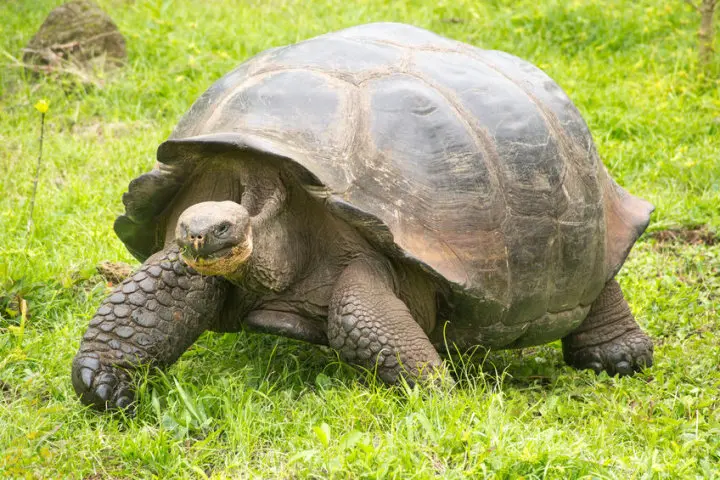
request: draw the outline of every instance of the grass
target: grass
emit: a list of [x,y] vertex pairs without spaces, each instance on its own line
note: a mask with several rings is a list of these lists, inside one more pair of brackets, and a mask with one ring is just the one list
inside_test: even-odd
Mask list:
[[[657,205],[651,230],[702,225],[714,232],[720,227],[720,91],[718,62],[703,76],[696,63],[696,15],[682,2],[576,0],[347,2],[321,0],[311,3],[275,0],[243,2],[101,1],[127,38],[130,64],[123,71],[109,75],[103,88],[71,89],[59,81],[28,78],[15,67],[0,70],[0,239],[0,476],[20,478],[479,478],[720,478],[720,246],[641,239],[619,277],[640,323],[656,340],[656,366],[640,375],[621,379],[575,371],[563,365],[558,344],[454,360],[460,380],[456,389],[433,391],[385,387],[342,363],[332,351],[274,337],[247,334],[205,335],[165,374],[154,373],[141,382],[137,417],[98,413],[82,408],[69,383],[70,363],[86,325],[108,287],[94,270],[102,260],[133,260],[111,230],[129,180],[152,167],[155,149],[195,98],[216,79],[253,53],[339,28],[369,21],[390,20],[412,23],[476,45],[508,51],[538,64],[563,86],[587,119],[606,165],[620,184]],[[0,49],[15,57],[58,1],[1,2]],[[31,235],[24,235],[41,119],[32,105],[42,98],[49,100],[43,164]],[[19,315],[18,297],[27,300],[28,316]]]

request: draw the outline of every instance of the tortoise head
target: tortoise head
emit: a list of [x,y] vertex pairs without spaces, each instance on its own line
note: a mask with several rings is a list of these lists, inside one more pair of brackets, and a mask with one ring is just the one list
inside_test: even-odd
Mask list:
[[178,220],[175,233],[175,240],[179,246],[184,261],[199,272],[208,275],[230,276],[236,273],[251,256],[253,248],[251,223],[248,211],[240,204],[230,201],[215,202],[211,201],[195,204],[183,211]]

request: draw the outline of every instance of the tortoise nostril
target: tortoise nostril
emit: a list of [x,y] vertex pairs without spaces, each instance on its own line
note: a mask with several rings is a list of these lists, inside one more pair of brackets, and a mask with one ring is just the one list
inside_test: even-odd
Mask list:
[[205,245],[205,233],[191,232],[188,236],[189,239],[185,241],[187,242],[188,246],[195,254],[199,254],[201,250]]

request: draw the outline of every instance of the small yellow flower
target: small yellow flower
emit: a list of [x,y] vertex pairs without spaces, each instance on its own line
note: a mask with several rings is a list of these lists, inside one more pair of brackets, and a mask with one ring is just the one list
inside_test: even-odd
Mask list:
[[49,108],[49,105],[47,101],[43,99],[40,99],[34,106],[39,112],[43,113],[43,114],[47,112]]

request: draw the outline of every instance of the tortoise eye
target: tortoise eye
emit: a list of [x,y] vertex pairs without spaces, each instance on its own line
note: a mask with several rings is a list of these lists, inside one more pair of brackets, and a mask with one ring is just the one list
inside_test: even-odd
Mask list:
[[225,222],[216,227],[215,231],[216,235],[224,235],[229,230],[230,226],[230,224],[226,222]]

